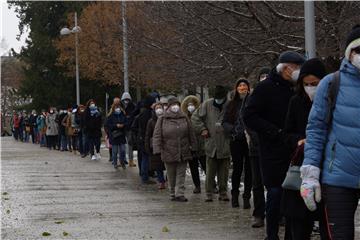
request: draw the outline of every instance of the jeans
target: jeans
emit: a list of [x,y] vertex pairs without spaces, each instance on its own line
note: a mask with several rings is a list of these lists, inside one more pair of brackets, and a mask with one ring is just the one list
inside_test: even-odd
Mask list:
[[244,171],[244,188],[243,199],[251,199],[252,180],[251,167],[249,156],[249,152],[248,145],[245,138],[243,140],[239,140],[231,141],[230,146],[233,164],[232,181],[232,192],[238,195],[240,184],[241,176]]
[[145,182],[149,180],[149,158],[148,154],[144,151],[141,151],[141,176],[142,182]]
[[162,169],[156,169],[157,177],[158,182],[161,183],[165,183],[164,173]]
[[81,130],[79,133],[78,137],[79,139],[79,152],[84,155],[87,155],[89,150],[88,145],[87,137],[84,131],[85,130]]
[[61,143],[60,142],[61,146],[60,144],[60,150],[67,150],[67,136],[63,135],[61,135],[61,141],[60,139]]
[[31,134],[32,138],[32,142],[33,144],[38,143],[38,130],[35,126],[34,128],[32,128]]
[[268,240],[277,240],[279,239],[278,234],[279,230],[280,212],[281,200],[282,194],[282,190],[281,186],[277,187],[271,187],[267,188],[266,210],[266,231]]
[[119,153],[119,157],[120,163],[122,163],[124,164],[125,157],[126,155],[125,144],[122,144],[118,145],[112,145],[112,163],[115,167],[117,165],[118,155]]
[[93,155],[94,155],[94,148],[96,149],[96,153],[100,153],[100,146],[101,142],[100,141],[100,137],[89,137],[87,138],[90,149],[90,154]]
[[46,138],[45,134],[44,134],[40,132],[40,146],[46,146]]

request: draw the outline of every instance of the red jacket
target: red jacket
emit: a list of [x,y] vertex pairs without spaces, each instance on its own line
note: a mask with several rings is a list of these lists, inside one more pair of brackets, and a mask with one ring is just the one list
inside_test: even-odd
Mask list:
[[14,128],[19,128],[20,126],[20,118],[18,116],[14,116],[13,119],[13,124]]

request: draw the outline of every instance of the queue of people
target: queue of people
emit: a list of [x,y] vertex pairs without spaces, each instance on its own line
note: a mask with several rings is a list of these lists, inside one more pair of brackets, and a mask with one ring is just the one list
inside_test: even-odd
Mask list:
[[[186,202],[185,189],[186,170],[189,166],[194,186],[193,194],[201,194],[200,169],[206,174],[205,185],[205,202],[213,202],[216,194],[219,201],[230,202],[233,208],[239,208],[240,183],[243,176],[244,182],[242,209],[251,209],[251,194],[253,198],[253,227],[258,228],[266,226],[266,240],[279,240],[279,227],[285,218],[285,240],[310,240],[315,221],[319,222],[321,239],[354,239],[354,218],[360,196],[360,90],[360,26],[356,26],[347,37],[345,57],[338,72],[329,74],[321,60],[316,58],[307,60],[298,52],[288,51],[281,53],[276,66],[261,69],[253,92],[247,79],[237,79],[230,98],[225,86],[217,85],[213,92],[214,97],[202,102],[194,95],[186,96],[182,102],[176,97],[162,97],[156,92],[151,93],[135,105],[129,93],[125,92],[121,98],[115,98],[109,112],[104,120],[94,100],[90,99],[86,104],[59,111],[52,107],[37,116],[35,109],[29,117],[26,112],[14,113],[13,120],[14,139],[26,142],[32,137],[32,141],[50,149],[79,152],[83,158],[89,154],[92,160],[101,160],[100,147],[103,125],[112,164],[116,169],[120,166],[125,170],[127,165],[135,167],[133,151],[136,150],[141,184],[157,184],[149,178],[156,175],[159,191],[168,187],[171,201]],[[230,172],[231,176],[231,191],[227,190]]]

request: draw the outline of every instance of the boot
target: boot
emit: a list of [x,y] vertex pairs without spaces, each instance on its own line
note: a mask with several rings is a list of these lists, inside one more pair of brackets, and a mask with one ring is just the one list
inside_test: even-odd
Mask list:
[[237,190],[238,191],[234,190],[231,190],[232,197],[232,201],[231,201],[233,209],[234,208],[238,208],[239,206],[239,199],[238,201],[239,195],[239,191]]
[[195,187],[195,189],[193,191],[194,194],[200,194],[201,192],[201,188],[199,187]]
[[264,226],[264,222],[263,218],[259,217],[254,217],[252,225],[252,228],[259,228]]
[[109,148],[109,162],[112,162],[112,150],[113,149]]
[[135,165],[134,160],[129,160],[129,167],[136,167],[136,163]]
[[245,199],[244,197],[243,202],[243,209],[250,209],[251,207],[250,203],[250,199]]

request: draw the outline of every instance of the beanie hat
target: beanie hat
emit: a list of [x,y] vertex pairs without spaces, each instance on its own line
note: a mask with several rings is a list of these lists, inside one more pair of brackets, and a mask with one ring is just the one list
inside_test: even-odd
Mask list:
[[318,58],[312,58],[314,59],[307,60],[302,66],[300,70],[299,79],[300,80],[302,80],[305,76],[309,75],[313,75],[320,79],[324,78],[326,75],[327,74],[325,66]]
[[345,58],[349,60],[350,56],[350,54],[351,50],[360,46],[360,24],[356,24],[352,29],[346,41],[346,45]]
[[155,98],[149,95],[148,96],[147,95],[143,101],[143,106],[147,108],[150,108],[152,104],[156,102]]
[[300,54],[296,52],[292,51],[286,51],[282,53],[281,53],[279,57],[279,63],[291,63],[299,65],[301,65],[305,62],[305,58]]
[[124,92],[122,95],[121,100],[122,101],[126,99],[131,100],[132,100],[131,96],[128,92]]
[[181,104],[179,100],[175,97],[170,97],[172,98],[169,98],[168,102],[168,106],[170,106],[174,104],[179,104],[180,105]]
[[250,84],[248,80],[244,79],[239,79],[237,82],[235,87],[237,88],[240,84],[241,83],[245,83],[248,87],[249,92],[250,90]]
[[259,76],[263,74],[269,74],[271,70],[271,69],[267,67],[262,67],[264,68],[261,68],[259,72]]
[[227,93],[227,91],[224,86],[218,85],[216,86],[215,87],[214,98],[217,99],[222,99],[226,97]]

